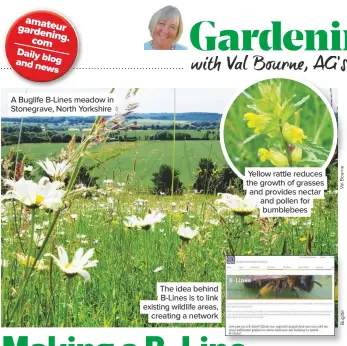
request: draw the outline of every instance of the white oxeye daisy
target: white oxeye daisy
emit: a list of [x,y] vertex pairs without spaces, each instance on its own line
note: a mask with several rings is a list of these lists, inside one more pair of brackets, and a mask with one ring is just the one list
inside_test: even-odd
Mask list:
[[182,239],[186,241],[190,240],[195,237],[198,233],[198,227],[195,229],[194,230],[184,224],[180,225],[177,231],[177,233],[180,237]]
[[33,171],[33,166],[25,166],[24,169],[24,171],[31,172]]
[[252,199],[242,198],[236,195],[234,195],[226,193],[223,193],[219,195],[221,195],[221,199],[216,200],[216,203],[222,203],[228,206],[234,214],[242,216],[246,216],[251,214],[257,209],[257,205],[256,201]]
[[62,198],[65,192],[59,189],[64,185],[59,182],[50,182],[47,177],[42,177],[38,183],[31,180],[26,180],[23,178],[17,181],[7,180],[4,182],[12,188],[12,189],[6,193],[3,199],[16,199],[26,206],[30,208],[34,208],[41,207],[45,209],[53,210],[57,210],[62,204]]
[[142,223],[142,228],[149,226],[155,226],[153,225],[162,221],[162,220],[165,216],[165,214],[161,213],[154,213],[156,212],[145,215],[145,216]]
[[77,274],[83,277],[86,281],[90,281],[91,278],[89,273],[84,269],[94,267],[98,264],[98,260],[89,261],[94,253],[94,249],[89,250],[84,254],[83,248],[78,249],[74,256],[72,261],[69,263],[68,255],[66,251],[62,246],[57,246],[58,254],[58,258],[52,254],[48,253],[44,256],[49,256],[53,258],[59,269],[63,271],[65,275],[69,278],[76,276]]
[[161,222],[162,220],[165,216],[165,214],[161,213],[150,213],[152,214],[148,214],[142,219],[135,216],[125,217],[126,221],[124,221],[124,225],[127,227],[132,228],[138,227],[146,230],[152,227],[157,223]]
[[72,166],[67,160],[65,160],[61,162],[56,162],[50,161],[47,157],[45,161],[38,161],[37,164],[42,167],[45,172],[54,180],[63,180],[68,172],[71,170]]

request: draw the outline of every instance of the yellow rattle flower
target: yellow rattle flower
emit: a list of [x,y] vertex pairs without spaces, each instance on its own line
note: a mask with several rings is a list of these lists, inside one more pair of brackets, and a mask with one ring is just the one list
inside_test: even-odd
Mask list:
[[304,135],[304,131],[300,128],[296,126],[292,125],[288,124],[290,123],[285,123],[283,127],[282,132],[284,139],[291,144],[302,143],[302,140],[307,139],[307,136]]
[[285,167],[289,166],[287,157],[281,153],[272,150],[268,150],[264,148],[260,148],[258,151],[258,155],[261,162],[266,162],[264,161],[269,160],[274,166],[279,167]]
[[297,162],[301,160],[302,158],[302,149],[298,147],[296,147],[291,154],[291,158],[293,162]]
[[247,113],[244,115],[244,119],[248,121],[247,126],[250,128],[254,128],[254,133],[258,133],[264,130],[268,123],[271,118],[270,116],[266,115],[262,115],[251,113]]

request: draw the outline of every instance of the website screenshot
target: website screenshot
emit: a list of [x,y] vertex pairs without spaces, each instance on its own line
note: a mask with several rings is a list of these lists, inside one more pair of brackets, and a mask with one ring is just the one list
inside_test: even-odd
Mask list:
[[334,335],[334,256],[323,257],[279,256],[227,256],[226,265],[226,335]]

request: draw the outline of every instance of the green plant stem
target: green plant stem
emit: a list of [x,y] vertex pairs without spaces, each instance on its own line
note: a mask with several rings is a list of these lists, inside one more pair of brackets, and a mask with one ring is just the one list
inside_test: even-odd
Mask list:
[[[208,185],[207,186],[206,190],[204,192],[205,196],[204,201],[202,204],[201,212],[202,214],[202,221],[204,224],[205,220],[205,209],[207,201],[207,197],[211,182],[213,178],[212,176],[208,182],[207,179],[207,173],[206,176],[204,186]],[[212,140],[210,146],[208,156],[207,158],[210,159],[211,155],[212,145]],[[208,168],[208,165],[207,166]]]
[[227,222],[224,218],[221,217],[221,220],[223,224],[227,227],[227,239],[229,250],[229,251],[228,255],[232,255],[233,256],[237,255],[237,246],[238,244],[237,239],[234,245],[233,243],[233,241],[234,233],[235,233],[233,229],[231,231],[230,226],[230,221]]
[[[25,267],[24,282],[26,282],[28,281],[31,274],[31,268],[29,264],[30,262],[31,254],[34,241],[34,237],[35,223],[35,214],[36,208],[33,208],[31,212],[31,218],[32,216],[31,223],[31,228],[30,235],[29,246],[28,251],[26,257],[27,257]],[[21,305],[23,300],[23,295],[21,295],[18,299],[18,301]],[[20,317],[20,316],[18,314],[17,319],[18,321]],[[25,257],[25,252],[24,255]],[[24,289],[23,292],[24,294]]]
[[173,124],[173,146],[172,165],[172,172],[171,191],[171,196],[175,195],[174,194],[174,190],[175,166],[175,159],[176,141],[176,89],[174,89],[174,105]]
[[[13,199],[12,202],[12,206],[14,218],[14,225],[17,236],[19,240],[20,246],[23,253],[23,255],[25,251],[24,249],[23,242],[22,242],[17,221],[15,206],[15,203]],[[22,205],[21,207],[21,212],[19,213],[22,213],[23,207]],[[19,223],[21,226],[21,219]]]
[[[29,262],[33,246],[34,240],[35,222],[35,214],[36,208],[33,208],[31,211],[31,228],[30,237],[29,246],[27,254],[27,258],[25,272],[25,279],[26,279],[29,268]],[[24,254],[25,256],[25,253]]]
[[65,302],[64,311],[64,327],[68,327],[68,303],[69,299],[70,283],[71,278],[66,278]]
[[282,124],[281,126],[280,124],[279,129],[281,136],[282,140],[284,144],[287,156],[289,167],[293,167],[293,164],[290,150],[289,149],[288,143],[286,141],[282,133]]
[[[51,310],[52,326],[54,326],[55,310],[55,301],[53,289],[53,276],[52,278],[53,272],[53,258],[50,258],[49,269],[49,288],[51,299]],[[55,238],[54,236],[51,245],[51,251],[53,254],[55,243]]]
[[245,217],[244,215],[240,215],[241,232],[241,236],[240,249],[239,255],[242,255],[243,245],[244,247],[244,232],[246,228],[245,223]]
[[21,121],[19,134],[17,146],[16,159],[15,161],[14,174],[13,180],[16,180],[16,173],[18,160],[19,152],[19,146],[21,141],[21,137],[23,125],[24,117],[22,117]]
[[185,251],[186,245],[187,245],[189,241],[184,239],[181,239],[181,243],[180,245],[182,253],[182,259],[180,259],[181,278],[181,280],[183,280],[185,273],[185,265],[184,261],[185,257]]

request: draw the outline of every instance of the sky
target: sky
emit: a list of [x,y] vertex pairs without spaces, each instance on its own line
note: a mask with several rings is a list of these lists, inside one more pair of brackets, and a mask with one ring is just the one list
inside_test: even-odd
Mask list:
[[[230,101],[237,91],[236,89],[219,89],[195,88],[193,89],[176,89],[176,112],[210,112],[223,113]],[[140,105],[135,112],[142,113],[158,113],[162,112],[173,113],[174,109],[174,88],[164,88],[152,89],[147,88],[140,89],[135,97],[128,100],[128,102],[139,102]],[[44,89],[2,89],[2,97],[1,116],[8,116],[7,107],[7,102],[8,94],[18,93],[37,94],[41,95],[48,91]],[[101,92],[107,94],[111,89],[56,89],[50,88],[48,93],[69,93],[88,92],[97,93]],[[116,89],[115,92],[119,99],[120,104],[124,103],[125,97],[129,89]]]
[[[203,112],[224,113],[231,101],[241,90],[234,89],[204,88],[194,88],[186,89],[180,88],[176,90],[176,113],[187,112]],[[161,88],[155,89],[145,88],[139,90],[135,97],[127,100],[127,103],[132,102],[139,102],[140,104],[136,111],[138,113],[158,113],[162,112],[169,113],[174,113],[174,88]],[[1,106],[1,117],[8,117],[7,104],[8,93],[15,93],[40,94],[47,93],[47,89],[1,89],[1,95],[2,99]],[[109,93],[110,89],[58,89],[50,88],[48,93],[76,93],[80,92],[97,93]],[[125,96],[129,89],[116,89],[115,94],[120,104],[121,109],[125,102]],[[332,89],[333,108],[336,113],[337,110],[337,89]],[[319,89],[330,102],[331,97],[330,89]]]

